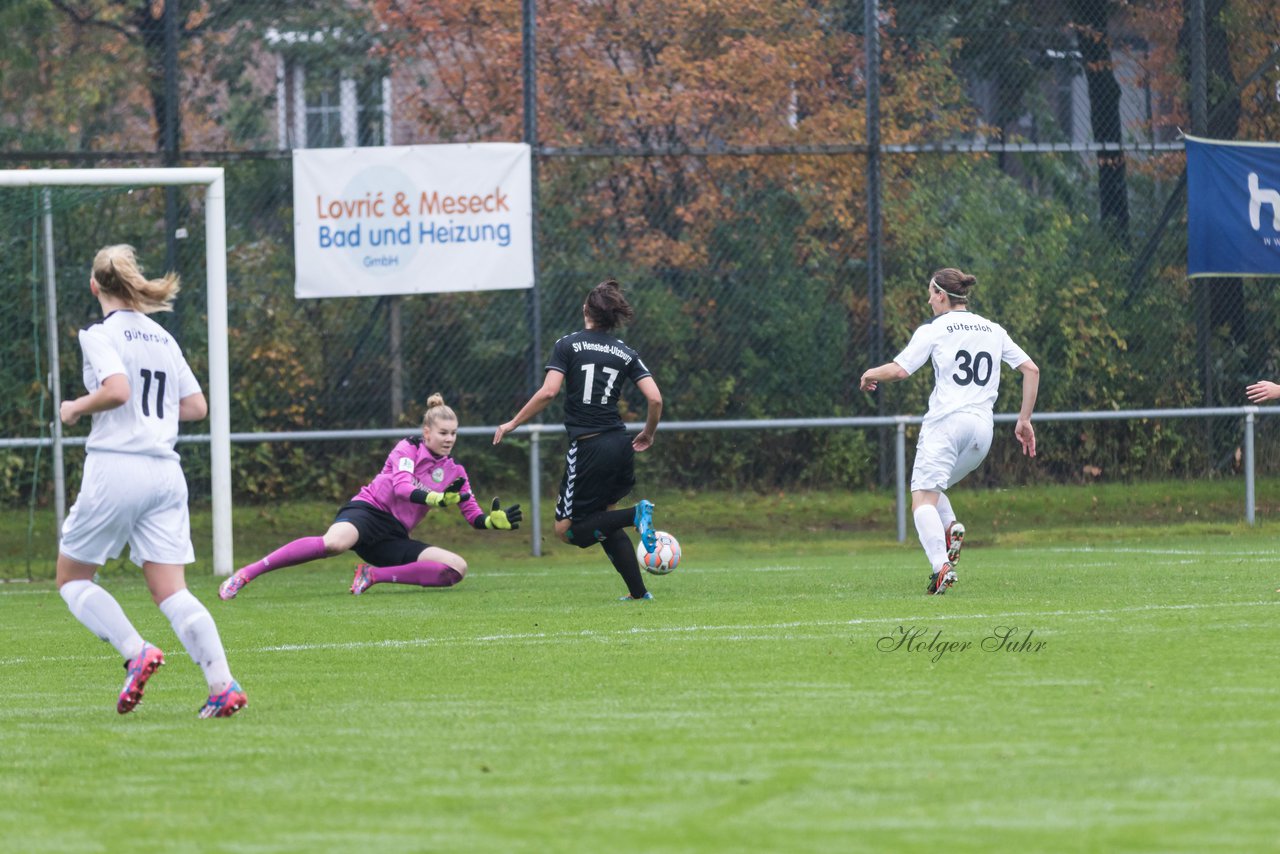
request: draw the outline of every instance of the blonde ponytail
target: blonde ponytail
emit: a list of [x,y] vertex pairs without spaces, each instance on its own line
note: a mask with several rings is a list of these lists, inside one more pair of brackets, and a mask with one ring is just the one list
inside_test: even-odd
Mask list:
[[180,280],[176,273],[171,272],[159,279],[147,279],[137,260],[134,247],[124,244],[103,247],[94,257],[92,275],[101,292],[125,302],[134,309],[147,314],[173,310],[172,304],[180,288]]

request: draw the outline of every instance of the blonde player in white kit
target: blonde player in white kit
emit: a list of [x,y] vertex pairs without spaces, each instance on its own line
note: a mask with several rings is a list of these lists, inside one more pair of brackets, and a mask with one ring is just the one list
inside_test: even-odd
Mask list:
[[165,660],[162,651],[142,639],[113,596],[92,580],[97,569],[129,544],[131,560],[142,567],[150,593],[194,661],[201,667],[209,686],[209,697],[198,712],[200,717],[229,717],[247,704],[247,698],[230,673],[221,639],[209,611],[185,588],[185,564],[195,561],[189,526],[187,486],[175,446],[179,421],[204,419],[207,402],[174,337],[146,315],[169,310],[180,285],[175,274],[150,281],[143,276],[132,247],[120,245],[103,248],[95,257],[89,284],[105,318],[79,331],[86,395],[61,403],[60,419],[69,426],[92,414],[81,490],[63,527],[56,572],[58,590],[74,616],[98,637],[111,643],[125,660],[126,679],[116,706],[120,715],[132,711],[141,700],[146,683]]
[[913,516],[917,532],[932,571],[926,593],[941,596],[957,579],[955,568],[965,534],[944,491],[976,468],[985,458],[992,442],[994,404],[997,400],[1001,361],[1022,373],[1022,404],[1014,432],[1026,455],[1035,457],[1035,433],[1030,421],[1038,391],[1039,369],[1001,326],[968,310],[968,297],[977,280],[955,268],[943,268],[930,277],[928,301],[935,318],[917,329],[906,347],[889,363],[867,370],[861,377],[860,390],[873,392],[880,382],[901,381],[931,360],[935,371],[935,385],[919,436],[911,483]]

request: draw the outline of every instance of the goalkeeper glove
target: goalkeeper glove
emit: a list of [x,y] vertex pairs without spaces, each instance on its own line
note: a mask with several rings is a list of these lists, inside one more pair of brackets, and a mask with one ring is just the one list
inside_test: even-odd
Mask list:
[[519,504],[513,505],[505,511],[500,509],[500,500],[495,497],[492,502],[492,512],[484,518],[484,526],[489,529],[509,530],[517,529],[523,517]]
[[443,492],[427,491],[422,503],[435,508],[444,508],[455,505],[471,497],[471,493],[461,493],[465,481],[464,477],[460,476],[444,488]]

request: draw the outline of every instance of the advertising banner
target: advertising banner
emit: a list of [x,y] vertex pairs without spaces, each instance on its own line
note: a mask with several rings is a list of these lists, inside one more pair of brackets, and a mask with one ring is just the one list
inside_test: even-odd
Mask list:
[[533,286],[531,161],[529,146],[519,143],[478,144],[295,150],[293,154],[296,297],[303,298],[416,294],[434,292],[528,288]]
[[1225,142],[1187,136],[1186,141],[1188,192],[1188,276],[1280,276],[1280,144]]

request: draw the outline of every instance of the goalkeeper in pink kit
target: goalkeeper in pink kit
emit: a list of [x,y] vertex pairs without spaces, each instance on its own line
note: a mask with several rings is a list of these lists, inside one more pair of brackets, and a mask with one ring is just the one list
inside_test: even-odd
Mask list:
[[354,550],[365,562],[357,565],[350,592],[358,595],[377,583],[395,583],[431,587],[450,587],[462,580],[467,570],[467,562],[454,552],[410,538],[410,533],[431,510],[456,506],[474,529],[516,530],[522,517],[518,503],[503,511],[496,497],[487,514],[473,497],[465,469],[449,455],[457,439],[458,417],[438,393],[429,397],[421,435],[401,440],[390,453],[380,473],[340,509],[325,535],[299,538],[237,571],[220,586],[219,595],[224,600],[233,599],[246,584],[265,573]]

